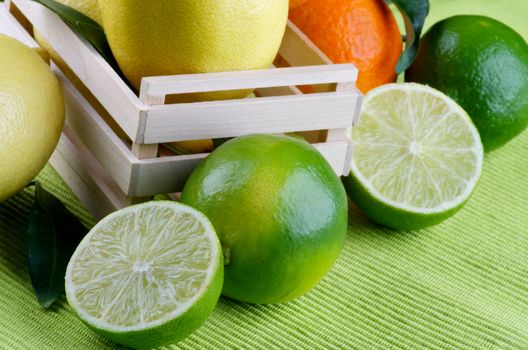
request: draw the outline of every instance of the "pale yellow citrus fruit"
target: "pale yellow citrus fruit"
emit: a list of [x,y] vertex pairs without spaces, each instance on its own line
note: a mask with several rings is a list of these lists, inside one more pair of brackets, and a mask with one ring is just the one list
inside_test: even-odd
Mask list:
[[61,90],[57,79],[48,66],[36,52],[14,39],[6,36],[0,35],[0,104],[0,201],[5,200],[16,193],[30,182],[46,164],[58,142],[64,121],[64,104]]
[[[247,0],[243,1],[187,0],[174,1],[166,0],[152,1],[134,0],[98,0],[106,34],[113,53],[123,73],[135,88],[139,88],[142,77],[191,73],[200,73],[241,70],[264,69],[271,65],[278,51],[285,29],[288,11],[288,0]],[[247,90],[222,94],[216,93],[214,98],[234,98],[247,96]],[[203,93],[198,99],[204,99]]]

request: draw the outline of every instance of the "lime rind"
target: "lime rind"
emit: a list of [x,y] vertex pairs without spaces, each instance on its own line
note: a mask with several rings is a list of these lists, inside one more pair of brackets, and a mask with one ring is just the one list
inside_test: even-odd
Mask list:
[[427,86],[416,84],[389,84],[371,91],[365,98],[360,125],[348,132],[354,146],[350,177],[344,183],[355,202],[370,216],[374,217],[383,224],[400,227],[399,223],[393,224],[392,213],[398,222],[405,221],[411,223],[407,227],[424,226],[430,221],[438,222],[440,218],[457,210],[469,197],[478,183],[482,169],[484,152],[478,131],[465,111],[451,99],[440,92]]
[[[184,204],[166,201],[158,201],[129,207],[108,216],[98,223],[83,240],[72,257],[66,273],[66,292],[68,301],[83,322],[95,331],[118,343],[136,348],[146,348],[163,345],[181,340],[201,325],[213,310],[221,292],[223,277],[223,256],[220,244],[212,225],[202,213]],[[98,307],[113,311],[118,317],[109,322],[101,313],[98,318],[94,310]],[[175,283],[190,283],[182,287],[191,289],[186,294],[173,293],[178,289],[169,290],[171,281]],[[141,302],[140,294],[158,293],[157,304]],[[89,291],[92,285],[93,303],[85,306],[88,298],[79,297],[79,290],[85,288]],[[98,305],[103,300],[115,304],[118,300],[124,308],[112,310],[112,306]],[[131,283],[131,278],[123,278],[127,273],[131,276],[137,275],[144,279],[138,284]],[[150,313],[152,317],[135,318],[134,309]],[[177,273],[184,271],[196,270],[197,266],[203,269],[193,275]],[[155,276],[155,272],[165,274],[167,284],[160,283],[160,275]],[[116,295],[108,292],[121,283],[122,287]],[[141,258],[127,261],[127,253]],[[156,237],[148,237],[157,229],[162,229]],[[84,280],[87,284],[80,287],[74,282]],[[173,249],[179,238],[182,244],[178,249]],[[104,239],[114,234],[113,242]],[[105,246],[98,247],[99,240],[103,240]],[[156,314],[162,303],[162,307],[164,312]],[[127,310],[131,313],[127,315],[118,314]],[[149,262],[153,268],[149,278]],[[90,271],[90,262],[96,271]],[[124,248],[119,257],[115,254]],[[111,295],[101,298],[105,292]],[[185,216],[188,221],[180,221]],[[154,239],[149,246],[149,238]]]

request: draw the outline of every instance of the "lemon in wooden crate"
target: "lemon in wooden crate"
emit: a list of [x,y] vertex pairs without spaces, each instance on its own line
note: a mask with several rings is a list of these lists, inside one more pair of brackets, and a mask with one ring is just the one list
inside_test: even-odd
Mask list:
[[347,233],[347,201],[344,188],[336,174],[319,152],[306,142],[286,136],[252,135],[234,139],[223,144],[198,166],[189,179],[182,194],[182,201],[204,212],[215,226],[224,250],[226,262],[223,294],[237,300],[254,303],[274,303],[285,302],[302,295],[314,287],[329,270],[339,255]]
[[46,164],[58,142],[64,121],[64,102],[58,81],[48,66],[36,52],[16,40],[6,36],[0,35],[0,104],[0,202],[13,195],[30,182]]
[[[140,88],[141,77],[193,73],[262,69],[270,67],[279,49],[286,26],[288,10],[288,0],[258,0],[236,1],[201,0],[182,0],[178,1],[166,0],[153,1],[133,0],[98,0],[105,30],[112,51],[123,73],[136,89]],[[191,97],[190,100],[237,98],[247,96],[248,91],[233,91],[205,94]]]

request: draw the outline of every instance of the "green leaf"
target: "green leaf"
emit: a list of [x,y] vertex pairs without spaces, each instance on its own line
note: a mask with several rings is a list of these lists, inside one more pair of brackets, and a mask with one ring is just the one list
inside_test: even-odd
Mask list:
[[112,67],[120,76],[123,76],[109,46],[106,36],[102,27],[96,22],[87,16],[79,12],[72,8],[52,0],[32,0],[41,4],[49,9],[59,16],[68,26],[83,38],[89,42],[98,52]]
[[399,74],[408,69],[414,61],[417,55],[419,47],[419,42],[425,21],[430,9],[429,0],[391,0],[398,8],[402,14],[405,22],[406,32],[406,48],[399,60],[396,69],[396,73]]
[[88,231],[76,217],[71,214],[59,200],[49,193],[37,182],[35,186],[35,203],[30,213],[27,231],[28,241],[28,262],[32,284],[40,304],[44,308],[50,307],[61,295],[64,291],[64,277],[69,260],[81,240]]

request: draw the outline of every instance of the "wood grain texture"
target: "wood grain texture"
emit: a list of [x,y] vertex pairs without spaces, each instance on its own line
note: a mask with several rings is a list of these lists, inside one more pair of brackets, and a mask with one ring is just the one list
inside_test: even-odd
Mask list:
[[[142,196],[163,193],[170,193],[182,191],[184,184],[194,169],[208,154],[198,154],[194,155],[166,157],[138,161],[133,166],[134,177],[138,179],[131,191],[128,195],[137,196]],[[345,142],[327,142],[313,145],[326,159],[334,170],[339,176],[343,174],[343,166],[345,158],[348,153],[349,144]]]
[[97,221],[110,213],[127,205],[125,196],[116,195],[111,188],[104,183],[104,181],[94,179],[91,175],[100,173],[100,169],[90,167],[91,162],[87,161],[84,154],[76,149],[67,136],[63,135],[55,151],[49,162],[62,178],[68,186],[79,199],[90,213]]
[[345,128],[351,125],[354,117],[353,112],[362,97],[354,92],[342,92],[340,93],[327,93],[273,97],[225,101],[205,102],[185,104],[154,106],[147,111],[147,123],[144,134],[141,139],[141,143],[161,143],[174,141],[197,140],[211,138],[233,137],[255,133],[278,133],[327,129]]
[[111,129],[62,73],[58,68],[54,67],[54,70],[62,86],[65,99],[66,113],[66,122],[80,140],[107,171],[119,186],[123,192],[128,192],[131,180],[131,164],[137,159],[134,155],[123,142],[115,134]]
[[200,74],[185,74],[173,76],[164,76],[143,78],[140,95],[140,99],[148,100],[149,96],[154,96],[158,97],[175,94],[221,91],[226,90],[238,90],[289,86],[334,83],[354,83],[358,78],[358,69],[353,64],[337,64],[334,65],[280,68],[259,70],[237,71]]
[[135,196],[145,196],[166,193],[181,192],[185,183],[192,172],[199,163],[206,158],[208,154],[198,154],[194,155],[185,155],[141,160],[132,164],[133,179],[134,179],[128,195]]
[[133,143],[131,147],[131,150],[134,155],[139,159],[143,159],[156,158],[158,154],[158,144],[141,144]]
[[34,40],[8,11],[9,2],[4,4],[0,3],[0,33],[10,36],[20,41],[26,45],[33,48],[39,48],[39,46]]
[[332,65],[332,61],[314,44],[308,38],[301,30],[290,21],[288,19],[288,23],[279,52],[279,55],[292,66],[301,66],[324,65]]

